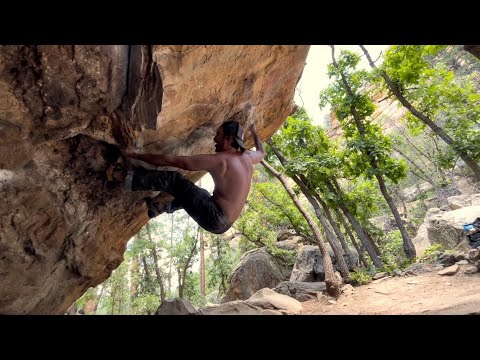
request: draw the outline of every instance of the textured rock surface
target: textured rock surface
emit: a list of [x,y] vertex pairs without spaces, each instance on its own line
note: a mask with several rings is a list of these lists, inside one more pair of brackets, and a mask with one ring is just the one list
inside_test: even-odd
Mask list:
[[[310,245],[305,245],[299,252],[292,272],[289,281],[292,282],[316,282],[325,280],[325,275],[324,271],[323,258],[318,246]],[[327,250],[331,258],[335,270],[338,270],[338,266],[335,254],[334,253],[329,244],[326,244]],[[353,247],[350,247],[350,256],[354,264],[358,264],[358,254]],[[353,270],[354,266],[349,266],[349,270]],[[345,262],[349,262],[344,254]]]
[[[142,198],[151,193],[127,193],[118,186],[107,185],[104,171],[108,163],[116,157],[120,146],[134,145],[147,151],[174,154],[214,153],[212,139],[219,124],[232,116],[246,126],[249,113],[255,120],[260,137],[264,139],[273,134],[292,110],[294,89],[304,67],[308,46],[0,46],[0,255],[0,314],[61,314],[89,288],[103,282],[122,261],[126,243],[148,220]],[[185,173],[190,179],[197,180],[202,173]],[[246,145],[252,146],[251,138],[247,138]]]

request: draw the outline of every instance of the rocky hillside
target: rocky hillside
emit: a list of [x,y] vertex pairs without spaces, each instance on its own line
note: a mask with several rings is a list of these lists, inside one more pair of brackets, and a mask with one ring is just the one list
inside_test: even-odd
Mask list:
[[[294,89],[301,75],[309,46],[163,46],[0,46],[0,193],[2,205],[0,211],[0,314],[61,314],[89,288],[103,282],[122,261],[126,243],[148,220],[142,199],[150,193],[127,193],[119,186],[112,186],[106,182],[105,167],[119,154],[119,148],[134,145],[146,152],[181,154],[213,153],[213,137],[218,126],[232,116],[245,126],[250,116],[255,120],[260,137],[265,139],[275,132],[292,110]],[[194,181],[203,174],[186,173]],[[253,145],[249,138],[246,145]]]

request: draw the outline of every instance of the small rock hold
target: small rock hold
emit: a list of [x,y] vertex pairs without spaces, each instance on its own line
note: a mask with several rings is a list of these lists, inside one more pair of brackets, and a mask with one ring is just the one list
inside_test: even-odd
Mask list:
[[332,304],[336,304],[336,301],[333,300],[329,300],[328,303],[334,305]]
[[403,272],[398,269],[395,269],[394,272],[395,275],[398,276],[402,276],[403,274]]
[[467,274],[473,274],[479,271],[479,269],[475,266],[469,266],[465,269],[464,273]]
[[384,277],[388,275],[388,273],[386,272],[378,272],[380,273],[376,273],[372,278],[374,280],[376,280]]
[[344,286],[343,286],[341,290],[342,294],[343,293],[349,294],[354,293],[354,289],[352,285],[348,284]]
[[439,275],[454,275],[458,270],[459,268],[460,267],[456,264],[442,270],[436,273]]
[[415,284],[416,285],[420,283],[418,281],[410,280],[412,281],[407,281],[407,284]]
[[456,264],[459,265],[467,265],[468,263],[468,261],[466,260],[459,260],[461,261],[457,261]]
[[450,286],[453,285],[449,282],[445,283],[446,286]]

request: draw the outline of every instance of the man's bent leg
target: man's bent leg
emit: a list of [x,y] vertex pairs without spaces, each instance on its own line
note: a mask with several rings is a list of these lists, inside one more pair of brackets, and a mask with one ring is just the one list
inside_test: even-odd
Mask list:
[[203,228],[210,232],[217,233],[223,233],[231,226],[221,208],[215,202],[206,190],[197,186],[188,179],[179,173],[174,171],[162,171],[139,169],[129,173],[131,181],[131,191],[163,191],[169,193],[175,198],[170,205],[170,209],[166,208],[168,214],[182,208]]
[[174,196],[175,189],[181,190],[187,183],[194,184],[178,172],[174,171],[164,171],[150,170],[139,168],[139,169],[128,171],[125,181],[125,189],[131,191],[162,191],[167,192]]
[[231,226],[223,211],[216,203],[205,189],[195,187],[198,189],[192,189],[192,193],[186,193],[187,196],[183,196],[178,200],[182,200],[183,209],[203,228],[208,231],[217,234],[225,233]]

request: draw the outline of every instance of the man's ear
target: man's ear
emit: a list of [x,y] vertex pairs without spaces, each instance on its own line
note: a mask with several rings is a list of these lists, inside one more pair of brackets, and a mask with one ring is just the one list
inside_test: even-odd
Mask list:
[[228,142],[227,143],[231,145],[233,141],[233,136],[224,136],[224,140]]

